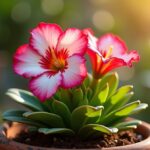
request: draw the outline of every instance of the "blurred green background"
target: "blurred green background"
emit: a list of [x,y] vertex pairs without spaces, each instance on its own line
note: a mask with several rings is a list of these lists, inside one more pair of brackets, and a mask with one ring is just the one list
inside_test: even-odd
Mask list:
[[[117,34],[123,38],[126,42],[130,50],[131,49],[135,49],[139,52],[142,60],[131,68],[124,67],[117,70],[120,76],[121,84],[133,84],[134,88],[135,96],[131,99],[134,100],[139,99],[145,102],[150,104],[150,0],[82,0],[0,0],[0,114],[6,109],[14,107],[21,107],[7,97],[5,94],[8,88],[17,88],[28,89],[28,81],[17,75],[13,72],[12,65],[12,57],[17,47],[23,44],[28,42],[29,35],[29,31],[37,25],[40,21],[47,22],[56,23],[61,25],[64,29],[70,27],[86,28],[88,27],[92,28],[97,36],[99,36],[105,33],[110,32]],[[150,108],[149,108],[141,114],[136,115],[137,118],[150,122]]]

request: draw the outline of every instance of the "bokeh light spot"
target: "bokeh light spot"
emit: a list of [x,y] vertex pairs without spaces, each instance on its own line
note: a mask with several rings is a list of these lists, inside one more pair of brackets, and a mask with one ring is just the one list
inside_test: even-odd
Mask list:
[[31,14],[31,7],[29,3],[24,1],[17,3],[13,8],[11,14],[12,19],[16,22],[21,23],[25,22],[26,21],[30,18]]
[[60,13],[63,9],[64,5],[64,1],[62,0],[43,0],[41,1],[42,3],[42,9],[45,14],[50,15],[56,15]]
[[114,18],[111,13],[105,10],[98,10],[100,11],[96,11],[94,14],[92,19],[93,23],[97,29],[103,31],[107,31],[112,29],[115,23]]

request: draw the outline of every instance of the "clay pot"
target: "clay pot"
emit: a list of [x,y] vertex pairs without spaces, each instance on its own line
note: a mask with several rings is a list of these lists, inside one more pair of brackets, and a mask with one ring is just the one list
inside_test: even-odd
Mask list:
[[[13,128],[9,128],[9,126],[1,126],[0,131],[0,150],[61,150],[63,149],[55,148],[45,148],[33,146],[28,145],[19,143],[17,142],[11,141],[13,140],[8,140],[8,137],[11,138],[15,136],[17,134],[23,130],[26,130],[26,126],[18,123],[15,123],[13,126]],[[150,125],[148,123],[142,122],[142,124],[138,126],[139,127],[135,130],[139,133],[143,135],[145,139],[142,141],[135,144],[128,145],[124,146],[113,147],[109,148],[102,148],[102,150],[150,150]],[[7,137],[6,134],[6,128],[8,128],[7,131]],[[93,149],[88,149],[91,150],[95,150]],[[68,150],[70,149],[65,149]]]

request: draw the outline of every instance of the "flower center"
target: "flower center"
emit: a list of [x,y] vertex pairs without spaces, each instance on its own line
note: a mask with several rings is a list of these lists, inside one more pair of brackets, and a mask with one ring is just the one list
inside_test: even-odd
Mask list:
[[[60,70],[63,69],[65,67],[65,60],[64,57],[61,57],[61,55],[58,55],[55,52],[53,49],[51,50],[51,56],[53,57],[51,58],[52,60],[50,60],[51,61],[51,68],[52,70],[56,70],[57,71],[57,70]],[[57,56],[56,55],[57,55]]]
[[67,67],[67,63],[66,58],[68,57],[68,53],[67,50],[62,49],[61,51],[57,51],[53,49],[50,49],[46,51],[46,55],[44,58],[43,56],[40,62],[41,66],[44,68],[54,72],[62,71]]
[[109,50],[105,50],[101,52],[104,58],[106,59],[110,57],[111,57],[113,49],[113,45],[110,45],[108,49]]
[[105,56],[105,58],[109,58],[111,55],[113,50],[113,46],[111,45],[108,50]]

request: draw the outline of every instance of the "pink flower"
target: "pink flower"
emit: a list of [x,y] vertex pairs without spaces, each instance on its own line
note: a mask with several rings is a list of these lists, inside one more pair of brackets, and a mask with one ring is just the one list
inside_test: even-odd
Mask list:
[[86,51],[87,47],[87,37],[78,29],[74,28],[70,28],[65,31],[63,31],[57,24],[40,23],[36,28],[31,31],[31,35],[29,44],[26,44],[18,48],[14,56],[14,69],[16,73],[23,76],[27,78],[31,78],[29,85],[31,91],[42,101],[43,101],[49,98],[56,92],[59,87],[66,88],[71,88],[81,84],[85,77],[86,77],[87,71],[86,71],[84,55]]
[[131,67],[133,62],[138,62],[140,58],[138,53],[136,52],[138,51],[133,50],[128,53],[127,52],[128,49],[126,45],[123,40],[121,40],[118,36],[111,34],[106,34],[102,36],[98,39],[94,36],[93,35],[91,29],[86,29],[83,31],[87,36],[88,34],[88,55],[90,56],[92,64],[93,69],[93,73],[94,77],[98,79],[108,72],[116,68],[123,66],[127,66]]

